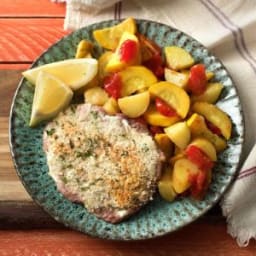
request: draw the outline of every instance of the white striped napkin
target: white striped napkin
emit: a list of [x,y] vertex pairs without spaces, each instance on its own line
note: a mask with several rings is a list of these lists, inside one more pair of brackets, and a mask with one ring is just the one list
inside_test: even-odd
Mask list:
[[[178,0],[124,0],[120,2],[113,0],[67,0],[67,5],[65,23],[64,27],[67,29],[76,29],[91,23],[109,19],[118,19],[131,16],[142,19],[148,19],[164,23],[172,26],[192,36],[202,43],[207,47],[220,59],[230,72],[237,87],[241,99],[244,112],[246,129],[245,144],[242,160],[245,160],[256,140],[256,99],[256,32],[256,17],[255,13],[256,7],[256,1],[232,0]],[[225,196],[221,204],[228,223],[228,232],[235,238],[240,246],[246,246],[251,238],[256,238],[256,218],[253,217],[256,212],[256,148],[254,147],[250,155],[244,164],[232,188]],[[100,7],[92,13],[90,5],[97,5]]]

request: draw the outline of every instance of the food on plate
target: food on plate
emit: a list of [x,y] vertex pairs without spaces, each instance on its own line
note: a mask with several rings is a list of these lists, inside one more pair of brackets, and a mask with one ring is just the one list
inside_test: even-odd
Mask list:
[[197,138],[193,140],[190,144],[191,145],[196,146],[198,148],[205,154],[213,161],[216,161],[217,159],[216,150],[214,146],[211,142],[204,138],[197,137]]
[[180,149],[185,149],[188,144],[189,144],[191,136],[190,130],[186,122],[184,120],[183,122],[179,122],[174,124],[170,126],[165,128],[164,131],[174,144]]
[[164,48],[164,49],[167,65],[170,69],[178,71],[177,70],[185,69],[190,67],[194,64],[194,60],[190,53],[188,52],[184,49],[180,47],[176,46],[168,46]]
[[211,103],[213,104],[214,103],[217,101],[220,95],[223,88],[223,85],[219,83],[208,83],[208,84],[205,91],[202,94],[198,95],[193,95],[191,96],[191,100],[192,102],[199,101]]
[[170,168],[166,168],[163,173],[161,179],[158,183],[158,189],[161,196],[161,197],[167,201],[171,202],[176,198],[177,194],[174,189],[172,182],[172,171]]
[[116,99],[112,97],[108,98],[108,99],[103,106],[104,111],[110,115],[114,115],[121,112],[120,111],[120,110]]
[[154,137],[154,138],[162,152],[163,152],[166,158],[167,159],[168,159],[172,156],[173,152],[173,144],[166,133],[156,133]]
[[120,77],[122,82],[121,95],[122,97],[130,95],[136,92],[139,92],[147,89],[158,81],[156,76],[154,75],[152,71],[147,68],[143,66],[131,66],[119,72]]
[[118,99],[118,105],[122,113],[126,115],[127,117],[131,118],[135,118],[140,116],[143,114],[144,114],[148,107],[150,102],[150,95],[148,91],[144,91],[146,92],[139,93],[135,95],[128,96]]
[[91,54],[93,48],[93,44],[90,41],[86,40],[81,40],[78,45],[77,48],[77,49],[76,53],[75,58],[88,58],[92,57]]
[[[84,95],[84,102],[78,106],[72,104],[46,126],[44,134],[44,146],[51,175],[56,182],[59,190],[70,200],[83,203],[88,210],[101,218],[114,223],[120,221],[136,211],[152,197],[156,186],[163,199],[172,202],[176,197],[189,196],[202,200],[210,183],[215,164],[218,160],[218,154],[226,148],[232,132],[232,122],[229,116],[215,104],[225,88],[216,80],[213,72],[207,69],[206,65],[197,61],[188,51],[175,45],[168,45],[162,49],[152,40],[137,32],[136,24],[134,18],[129,18],[115,26],[93,31],[95,41],[81,40],[77,46],[76,58],[43,65],[23,72],[24,76],[35,85],[35,96],[31,118],[31,125],[37,125],[40,121],[53,118],[69,104],[74,91],[74,103],[79,95]],[[101,47],[100,56],[93,56],[92,47]],[[162,175],[160,168],[164,156],[164,160]],[[39,90],[42,96],[38,97]]]
[[70,59],[56,62],[47,64],[24,71],[22,74],[26,79],[34,85],[36,84],[37,77],[40,71],[44,71],[58,78],[68,85],[72,90],[76,90],[84,86],[88,83],[94,78],[97,73],[98,67],[98,60],[91,58],[83,58],[81,59]]
[[187,121],[187,123],[189,127],[191,132],[192,138],[201,137],[203,137],[209,140],[215,147],[217,152],[221,152],[222,151],[227,147],[227,143],[225,139],[216,134],[214,130],[209,128],[206,123],[206,121],[204,117],[196,113],[194,113]]
[[128,18],[122,22],[112,27],[100,29],[93,32],[93,35],[98,44],[105,49],[114,50],[116,49],[122,36],[124,32],[128,32],[132,34],[135,34],[137,30],[136,23],[134,19],[130,17],[131,18]]
[[107,93],[106,92],[102,87],[96,86],[89,89],[84,92],[84,97],[85,101],[94,105],[102,106],[107,102],[109,98]]
[[190,68],[188,84],[187,83],[187,88],[192,94],[196,95],[200,95],[204,93],[206,89],[207,85],[207,80],[205,66],[202,64],[196,64]]
[[180,87],[185,90],[188,82],[189,77],[189,73],[186,73],[178,72],[174,70],[168,69],[170,68],[165,68],[164,71],[165,80]]
[[73,95],[73,93],[69,86],[67,85],[59,79],[41,70],[38,75],[35,90],[33,102],[32,106],[32,110],[31,117],[29,125],[32,127],[37,125],[42,121],[47,120],[55,116],[55,115],[66,107],[67,107],[71,100]]
[[[171,83],[162,81],[150,86],[149,91],[154,97],[157,97],[163,101],[171,108],[177,113],[177,115],[181,117],[181,118],[185,118],[188,113],[190,105],[190,99],[188,95],[184,90],[177,86]],[[176,115],[175,112],[174,115]]]
[[109,75],[107,71],[106,70],[106,66],[110,59],[113,54],[113,52],[109,51],[107,51],[105,52],[99,57],[98,62],[98,79],[99,79],[101,83],[107,75]]
[[231,131],[232,125],[231,121],[227,114],[225,113],[215,105],[207,103],[208,102],[197,102],[192,106],[192,110],[197,113],[200,114],[205,117],[205,118],[208,122],[208,124],[213,131],[217,134],[224,137],[225,139],[229,139],[231,135]]
[[111,56],[105,68],[107,72],[116,72],[121,70],[125,68],[126,67],[133,65],[139,65],[141,61],[140,51],[138,38],[133,34],[126,32],[124,32],[121,37],[120,41],[116,49],[112,55]]
[[164,115],[157,111],[156,106],[153,104],[151,104],[146,112],[145,111],[144,117],[147,123],[153,126],[162,127],[170,126],[180,120],[180,119],[177,115],[169,116]]
[[43,138],[45,151],[49,168],[49,173],[56,183],[58,189],[66,197],[72,201],[83,203],[88,211],[105,220],[114,223],[119,222],[133,213],[137,211],[150,200],[151,200],[157,186],[157,181],[161,173],[162,155],[155,142],[144,125],[126,119],[119,115],[112,116],[108,115],[99,107],[87,103],[76,106],[72,105],[45,126]]

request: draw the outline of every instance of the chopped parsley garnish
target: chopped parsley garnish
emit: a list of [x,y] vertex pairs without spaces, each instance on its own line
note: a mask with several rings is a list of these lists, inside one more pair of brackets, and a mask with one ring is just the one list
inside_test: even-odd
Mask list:
[[47,135],[50,136],[54,134],[55,132],[55,128],[53,128],[49,130],[46,130]]
[[86,159],[88,157],[92,156],[92,153],[94,153],[90,150],[89,150],[85,152],[76,152],[76,156],[82,158],[82,159]]
[[73,113],[75,113],[76,107],[75,105],[71,105],[70,108]]
[[95,120],[96,119],[98,118],[98,112],[94,111],[91,111],[91,114]]
[[122,151],[121,156],[123,157],[128,156],[128,151]]
[[64,176],[60,178],[62,179],[60,180],[62,180],[64,184],[67,184],[68,181],[66,177]]
[[145,153],[149,151],[149,147],[144,143],[142,147],[142,151]]

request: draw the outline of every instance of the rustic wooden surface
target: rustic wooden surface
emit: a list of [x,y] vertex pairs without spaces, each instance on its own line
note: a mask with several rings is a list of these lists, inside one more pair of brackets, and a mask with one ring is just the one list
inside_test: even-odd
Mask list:
[[21,77],[21,71],[29,67],[33,60],[48,47],[70,31],[63,31],[63,20],[65,13],[65,5],[53,3],[49,0],[1,0],[0,13],[0,255],[23,255],[86,255],[90,256],[113,255],[119,256],[148,255],[239,255],[256,255],[256,244],[252,242],[248,248],[239,248],[236,243],[226,232],[226,224],[218,206],[194,223],[172,234],[159,238],[146,241],[128,242],[122,242],[108,241],[92,238],[78,232],[70,230],[54,220],[32,201],[20,182],[14,169],[9,150],[8,139],[8,122],[10,106],[15,90]]

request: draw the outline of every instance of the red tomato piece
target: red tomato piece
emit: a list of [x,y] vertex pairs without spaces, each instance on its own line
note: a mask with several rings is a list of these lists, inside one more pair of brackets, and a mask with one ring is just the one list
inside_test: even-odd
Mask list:
[[205,119],[206,123],[206,124],[209,129],[210,130],[215,134],[219,136],[223,135],[222,134],[220,129],[216,126],[210,122],[206,120]]
[[149,69],[159,78],[163,78],[164,72],[163,62],[162,58],[160,54],[156,54],[151,57],[151,58],[144,62],[143,61],[143,65],[147,67]]
[[198,199],[202,197],[207,188],[207,176],[205,171],[203,171],[199,170],[201,171],[197,174],[191,174],[189,178],[191,183],[190,191],[193,198],[198,198]]
[[138,51],[138,47],[137,42],[136,42],[132,40],[128,39],[123,42],[120,48],[119,53],[121,61],[128,62],[132,61],[136,56]]
[[157,109],[161,114],[169,117],[177,115],[177,114],[175,110],[176,109],[174,109],[161,99],[157,97],[155,100],[156,107]]
[[147,126],[147,124],[146,120],[142,117],[137,117],[139,118],[134,118],[134,122],[135,121],[143,125]]
[[188,87],[191,92],[196,95],[199,95],[203,93],[206,89],[207,83],[207,79],[205,70],[205,66],[202,64],[198,64],[191,67],[190,72],[188,84]]
[[150,126],[149,129],[153,136],[158,133],[163,133],[164,131],[162,127],[156,126]]
[[114,98],[116,99],[120,98],[121,94],[121,87],[122,83],[121,82],[121,78],[118,73],[115,73],[111,75],[106,77],[104,80],[104,84],[103,86],[105,90],[108,94],[109,96]]
[[198,166],[199,169],[203,171],[207,171],[211,169],[212,169],[213,165],[214,167],[214,162],[201,150],[197,147],[193,145],[191,145],[187,147],[186,151],[186,155],[189,160]]

